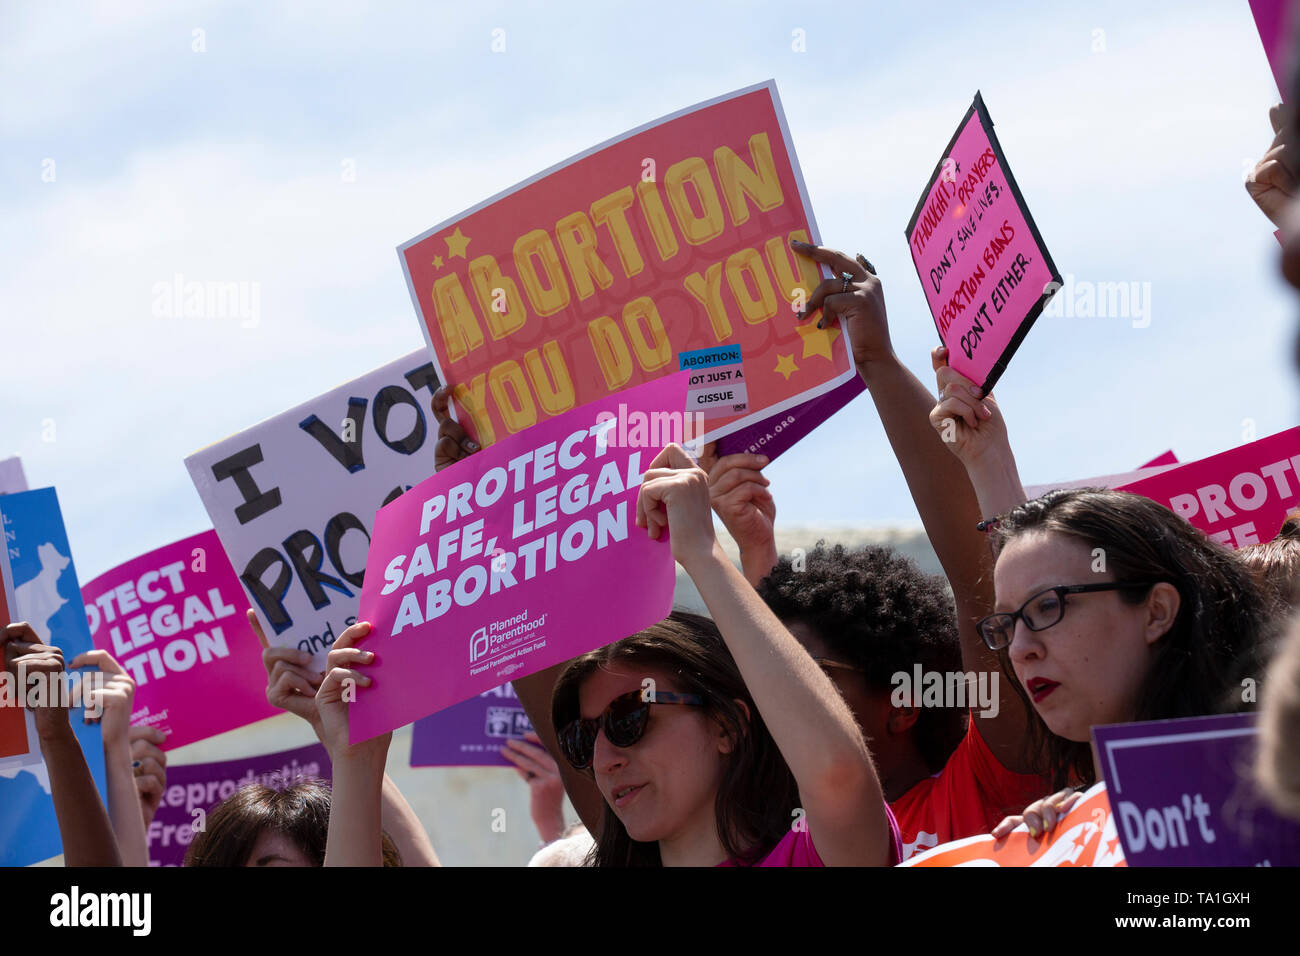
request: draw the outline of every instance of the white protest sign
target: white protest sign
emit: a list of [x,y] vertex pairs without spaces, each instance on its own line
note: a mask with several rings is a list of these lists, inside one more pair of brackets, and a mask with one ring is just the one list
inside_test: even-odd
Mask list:
[[315,654],[314,666],[321,668],[332,642],[355,620],[375,511],[433,473],[437,426],[428,408],[439,382],[426,350],[420,350],[188,457],[185,462],[215,529],[273,646],[295,646]]

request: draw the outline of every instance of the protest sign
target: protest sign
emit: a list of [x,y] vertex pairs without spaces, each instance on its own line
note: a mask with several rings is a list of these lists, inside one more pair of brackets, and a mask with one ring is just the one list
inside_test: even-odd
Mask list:
[[1028,500],[1033,500],[1052,490],[1080,488],[1098,488],[1115,489],[1147,477],[1160,474],[1179,463],[1172,451],[1168,451],[1142,465],[1135,471],[1112,475],[1029,486],[1024,487]]
[[686,372],[649,382],[550,419],[457,463],[382,509],[377,516],[359,614],[375,628],[365,644],[378,658],[366,671],[377,686],[358,688],[349,712],[351,742],[367,739],[494,688],[509,678],[527,675],[629,635],[666,617],[671,610],[676,565],[665,540],[652,540],[635,523],[636,500],[643,472],[663,444],[681,439]]
[[833,391],[856,375],[839,325],[817,330],[816,315],[797,323],[795,316],[822,278],[815,263],[793,254],[790,239],[818,242],[818,234],[773,81],[683,109],[594,147],[434,227],[397,248],[409,290],[441,379],[454,385],[458,421],[484,446],[569,410],[679,370],[692,371],[688,398],[696,440],[704,441],[759,423]]
[[1179,464],[1178,459],[1172,450],[1168,450],[1155,458],[1138,467],[1142,469],[1168,465]]
[[[25,709],[19,706],[0,706],[0,768],[9,765],[16,765],[21,761],[17,758],[27,758],[34,750],[34,740],[30,739]],[[14,604],[10,576],[5,558],[6,547],[0,547],[0,627],[4,627],[13,621],[10,609]],[[4,662],[0,661],[0,670]],[[5,540],[1,534],[0,540]]]
[[1287,75],[1289,44],[1291,36],[1291,0],[1250,0],[1249,6],[1271,70],[1283,102],[1289,99],[1291,91]]
[[0,460],[0,494],[7,494],[15,492],[28,490],[27,484],[20,458],[16,457]]
[[[55,489],[47,488],[0,496],[0,522],[6,547],[2,549],[3,575],[12,587],[9,596],[10,612],[15,619],[28,622],[43,642],[59,647],[66,663],[93,647]],[[30,753],[0,763],[0,866],[23,866],[59,855],[62,846],[50,790],[49,774],[33,741]],[[105,794],[105,766],[100,725],[85,721],[85,708],[78,705],[69,709],[69,721],[100,795]]]
[[991,391],[1026,334],[1062,281],[1008,166],[979,92],[934,170],[905,230],[915,266],[951,367],[981,387],[985,393]]
[[1288,512],[1300,501],[1300,426],[1204,459],[1170,468],[1158,474],[1119,486],[1121,490],[1144,495],[1166,506],[1217,541],[1235,549],[1272,539],[1279,532]]
[[1300,866],[1300,824],[1277,817],[1249,776],[1258,737],[1255,714],[1236,714],[1094,727],[1092,731],[1110,799],[1115,809],[1125,856],[1131,866]]
[[414,767],[453,766],[514,766],[500,754],[507,739],[524,737],[533,728],[511,685],[507,683],[416,721],[413,726],[410,765]]
[[147,833],[150,866],[181,866],[189,846],[207,822],[207,817],[218,804],[246,785],[256,783],[275,789],[283,789],[303,780],[320,779],[328,782],[331,776],[331,765],[325,748],[318,743],[305,747],[235,760],[168,767],[166,787]]
[[942,844],[903,862],[900,866],[944,867],[961,866],[1109,867],[1126,865],[1103,783],[1093,786],[1042,840],[1032,837],[1023,823],[1000,842],[987,834]]
[[140,556],[96,578],[81,589],[94,645],[112,655],[136,681],[132,724],[152,726],[168,734],[162,749],[172,749],[282,713],[266,701],[266,674],[261,659],[262,647],[245,616],[246,597],[214,531],[209,530]]
[[262,622],[270,644],[312,651],[314,668],[323,669],[330,644],[355,619],[374,513],[409,487],[433,475],[437,426],[425,412],[439,383],[426,353],[420,350],[191,456],[185,462],[223,547]]
[[746,426],[719,439],[716,453],[718,457],[739,453],[762,454],[773,460],[792,446],[865,390],[865,385],[860,376],[855,375],[847,381],[835,387],[832,391],[759,422]]

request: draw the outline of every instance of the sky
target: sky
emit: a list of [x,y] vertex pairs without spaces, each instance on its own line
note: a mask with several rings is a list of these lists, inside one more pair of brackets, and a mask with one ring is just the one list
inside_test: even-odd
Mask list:
[[[776,81],[823,241],[873,261],[884,285],[893,345],[927,385],[935,330],[902,233],[915,203],[977,88],[983,95],[1010,165],[1059,270],[1076,283],[1135,282],[1145,315],[1042,317],[996,390],[1026,484],[1125,472],[1168,449],[1190,461],[1296,425],[1295,302],[1278,275],[1274,230],[1246,194],[1242,179],[1273,139],[1266,112],[1279,98],[1246,2],[1043,4],[870,4],[841,9],[784,3],[124,3],[9,3],[0,8],[0,209],[0,398],[0,458],[20,455],[31,487],[56,485],[82,583],[132,557],[211,526],[182,462],[191,453],[425,345],[394,250],[399,243],[572,155],[657,117],[772,77]],[[769,467],[779,525],[885,525],[917,522],[914,505],[866,394]],[[187,280],[258,283],[259,321],[156,316],[154,288],[179,274]]]

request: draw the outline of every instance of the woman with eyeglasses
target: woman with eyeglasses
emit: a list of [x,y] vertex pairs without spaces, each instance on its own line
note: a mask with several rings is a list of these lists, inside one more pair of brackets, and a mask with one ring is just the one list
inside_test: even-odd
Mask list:
[[[946,365],[936,352],[940,398],[931,416],[932,426],[949,435],[949,446],[966,465],[985,516],[994,552],[995,613],[979,621],[980,636],[1000,654],[1018,692],[1027,696],[1038,719],[1030,724],[1028,751],[1046,756],[1044,770],[1057,788],[1091,785],[1099,778],[1090,744],[1092,726],[1217,713],[1242,707],[1232,696],[1237,675],[1252,672],[1265,622],[1264,605],[1249,574],[1235,555],[1156,502],[1134,494],[1103,489],[1062,489],[1026,502],[996,401]],[[1031,829],[1050,828],[1069,804],[1063,792],[1030,807],[1024,816]],[[1007,834],[1021,819],[1010,817],[993,830],[995,837]]]
[[713,533],[708,476],[677,446],[669,445],[646,472],[638,500],[637,523],[657,540],[666,529],[674,557],[692,577],[714,620],[678,611],[648,630],[571,661],[556,681],[551,714],[564,760],[592,777],[606,804],[591,860],[596,865],[892,865],[900,860],[897,829],[857,724],[832,682],[725,557]]

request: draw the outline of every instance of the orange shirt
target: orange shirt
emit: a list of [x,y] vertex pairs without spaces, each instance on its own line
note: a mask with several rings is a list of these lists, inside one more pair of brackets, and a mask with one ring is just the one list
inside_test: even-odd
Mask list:
[[987,833],[1006,815],[1020,814],[1029,804],[1051,792],[1050,782],[1036,775],[1014,773],[1003,766],[993,754],[976,728],[977,718],[972,713],[967,732],[940,772],[918,783],[890,805],[897,819],[903,842],[901,855],[904,859],[943,843]]

